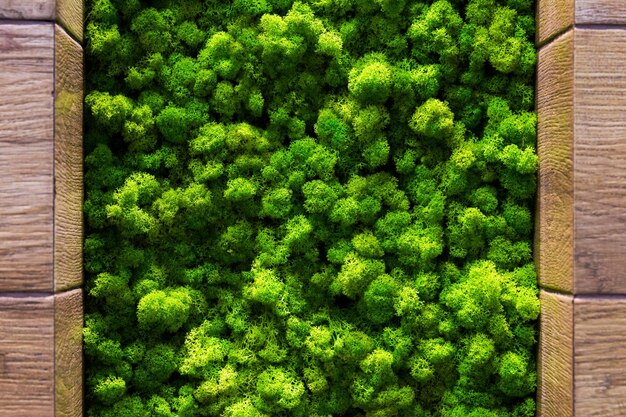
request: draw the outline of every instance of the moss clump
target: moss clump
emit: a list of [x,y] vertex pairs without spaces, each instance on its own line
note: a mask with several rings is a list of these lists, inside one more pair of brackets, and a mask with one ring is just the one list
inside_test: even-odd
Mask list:
[[536,319],[539,313],[536,279],[531,257],[532,201],[535,192],[534,37],[534,3],[529,0],[238,0],[226,2],[198,0],[88,0],[87,36],[88,76],[86,153],[85,254],[87,305],[85,340],[88,415],[94,417],[290,416],[529,417],[534,415]]

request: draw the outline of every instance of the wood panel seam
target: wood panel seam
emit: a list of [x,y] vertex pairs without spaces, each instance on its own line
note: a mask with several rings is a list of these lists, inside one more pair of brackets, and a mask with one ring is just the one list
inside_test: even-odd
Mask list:
[[549,286],[541,285],[539,285],[539,288],[545,291],[550,293],[555,294],[566,296],[573,296],[574,294],[557,288],[553,288]]
[[572,24],[571,24],[556,32],[545,39],[536,43],[536,47],[537,51],[545,47],[556,40],[565,35],[571,30],[573,30],[576,26]]

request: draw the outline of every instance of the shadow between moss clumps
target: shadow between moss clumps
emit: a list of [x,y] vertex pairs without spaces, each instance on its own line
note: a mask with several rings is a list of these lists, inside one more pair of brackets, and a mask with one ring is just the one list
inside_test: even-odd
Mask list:
[[233,0],[88,0],[87,44],[85,256],[87,302],[84,331],[88,417],[203,416],[532,417],[535,413],[536,366],[535,347],[539,300],[531,247],[536,169],[534,95],[534,3],[529,0]]

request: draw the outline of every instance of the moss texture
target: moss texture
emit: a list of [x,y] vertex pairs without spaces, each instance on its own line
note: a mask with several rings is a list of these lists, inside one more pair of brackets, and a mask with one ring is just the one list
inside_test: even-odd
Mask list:
[[535,191],[534,36],[534,3],[529,0],[230,0],[88,0],[87,49],[88,61],[85,266],[88,278],[85,340],[88,415],[93,417],[198,416],[534,417],[536,319],[540,311],[531,249],[532,205]]

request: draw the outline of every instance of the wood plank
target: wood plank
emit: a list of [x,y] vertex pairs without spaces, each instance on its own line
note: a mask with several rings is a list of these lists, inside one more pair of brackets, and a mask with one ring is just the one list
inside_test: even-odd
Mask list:
[[576,15],[575,19],[577,24],[626,24],[626,2],[623,0],[576,0]]
[[575,301],[575,317],[574,321],[575,347],[575,402],[576,416],[593,417],[621,417],[626,415],[626,360],[626,298],[607,298],[577,297]]
[[542,311],[540,319],[540,331],[538,360],[539,382],[537,398],[538,402],[538,416],[545,417],[573,417],[573,297],[544,291],[542,289],[540,297],[542,305]]
[[55,0],[0,0],[0,18],[5,19],[34,20],[53,20],[55,15]]
[[12,298],[0,297],[0,394],[0,417],[49,417],[54,415],[54,370],[53,297],[30,297]]
[[572,174],[573,138],[573,62],[574,56],[573,31],[571,30],[539,50],[537,81],[538,136],[539,178],[537,205],[537,223],[535,239],[535,250],[540,282],[543,287],[571,293],[573,286],[573,178]]
[[559,34],[564,32],[574,24],[574,4],[575,0],[537,0],[537,32],[536,41],[538,45],[542,45]]
[[62,29],[56,26],[56,79],[55,102],[55,196],[54,261],[55,291],[57,292],[80,286],[82,282],[82,230],[83,170],[82,162],[83,154],[82,146],[83,136],[82,120],[83,112],[83,54],[81,46],[77,43]]
[[576,197],[574,202],[575,228],[574,235],[575,247],[575,292],[593,294],[626,294],[626,213],[626,73],[624,69],[626,65],[626,29],[575,29],[575,107],[574,192]]
[[0,278],[0,292],[23,291],[51,291],[53,266],[53,151],[54,25],[50,23],[34,23],[30,24],[0,24],[0,90],[3,98],[0,102]]
[[55,318],[54,322],[55,346],[55,417],[81,417],[83,408],[83,391],[82,382],[83,374],[82,351],[83,304],[82,290],[79,289],[55,295]]

